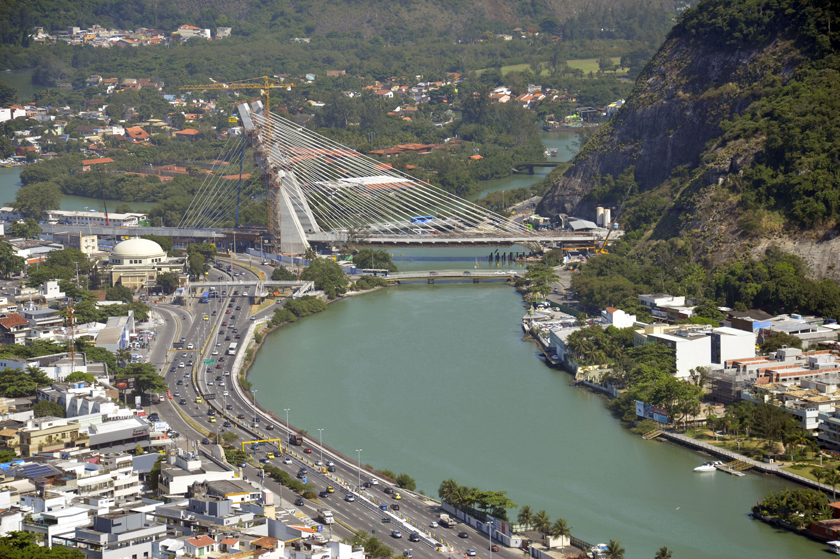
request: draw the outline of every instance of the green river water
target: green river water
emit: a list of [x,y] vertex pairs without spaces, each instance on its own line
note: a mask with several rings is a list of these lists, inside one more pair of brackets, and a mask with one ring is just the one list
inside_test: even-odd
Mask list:
[[[524,312],[520,295],[505,284],[405,285],[337,302],[324,312],[273,333],[257,357],[250,374],[260,401],[282,418],[287,407],[292,425],[313,432],[323,428],[323,442],[351,456],[361,447],[363,463],[411,474],[426,493],[434,495],[441,480],[451,478],[470,486],[507,492],[513,501],[567,520],[575,536],[595,544],[617,538],[627,550],[628,559],[651,558],[663,544],[674,551],[674,559],[729,558],[781,559],[823,556],[825,546],[748,519],[749,508],[768,492],[794,486],[776,478],[751,474],[739,479],[722,473],[696,474],[692,470],[706,457],[670,444],[645,441],[627,431],[606,411],[604,398],[569,385],[570,375],[549,368],[537,357],[536,346],[523,340],[519,321]],[[399,270],[485,268],[490,248],[440,250],[402,249],[393,256],[459,255],[461,262],[398,261]],[[544,178],[544,173],[487,181],[481,196],[493,191],[527,186]],[[571,133],[541,133],[545,146],[558,149],[558,161],[571,159]],[[0,203],[13,201],[21,169],[0,169]],[[102,209],[101,201],[65,195],[61,209]],[[152,204],[130,204],[135,211],[147,210]]]
[[774,477],[752,474],[739,478],[722,473],[696,474],[692,470],[707,457],[671,444],[645,441],[627,431],[606,411],[604,398],[569,385],[570,375],[548,368],[536,355],[536,346],[523,340],[519,323],[524,311],[520,295],[506,284],[417,284],[388,289],[334,303],[328,310],[271,334],[250,371],[260,402],[285,419],[284,408],[290,408],[290,423],[311,433],[323,428],[323,442],[352,457],[360,447],[364,464],[411,474],[426,493],[435,495],[441,481],[448,478],[483,489],[506,490],[513,501],[567,520],[576,536],[594,544],[617,538],[627,550],[628,559],[651,558],[663,544],[674,551],[674,558],[796,558],[822,555],[824,546],[750,519],[747,515],[752,505],[768,492],[794,486]]

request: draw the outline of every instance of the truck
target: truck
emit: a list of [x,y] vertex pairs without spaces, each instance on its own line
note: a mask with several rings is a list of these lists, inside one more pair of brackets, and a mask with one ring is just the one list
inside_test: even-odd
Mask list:
[[318,512],[320,520],[326,525],[330,525],[334,523],[334,518],[332,512],[328,509],[319,509]]
[[301,435],[293,433],[289,435],[289,444],[299,446],[303,444],[303,436]]
[[439,524],[444,527],[449,528],[453,527],[455,525],[455,521],[447,514],[439,514]]

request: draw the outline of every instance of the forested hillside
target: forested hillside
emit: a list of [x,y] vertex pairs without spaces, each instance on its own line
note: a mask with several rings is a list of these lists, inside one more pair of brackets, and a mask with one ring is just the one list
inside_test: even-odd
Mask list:
[[566,212],[593,218],[595,205],[617,206],[630,193],[621,221],[629,231],[626,248],[642,262],[653,255],[676,252],[709,268],[776,244],[805,257],[815,275],[837,277],[840,245],[834,241],[840,217],[840,127],[837,117],[840,112],[840,58],[836,55],[838,3],[825,0],[706,0],[686,12],[640,77],[624,108],[588,143],[537,209],[542,213]]
[[352,31],[368,38],[379,35],[385,42],[400,43],[418,38],[444,35],[467,40],[479,37],[486,31],[507,32],[518,25],[536,27],[547,33],[562,34],[571,39],[612,39],[650,40],[662,37],[670,26],[675,3],[664,0],[570,0],[401,0],[397,2],[382,0],[241,0],[234,2],[226,0],[0,0],[0,43],[20,44],[33,26],[42,26],[49,31],[95,24],[123,29],[146,27],[172,31],[184,23],[205,28],[231,26],[235,35],[271,34],[283,38]]

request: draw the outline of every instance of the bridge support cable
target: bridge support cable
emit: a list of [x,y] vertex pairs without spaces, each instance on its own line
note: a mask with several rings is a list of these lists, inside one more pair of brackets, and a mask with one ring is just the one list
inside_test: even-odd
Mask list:
[[[202,184],[196,194],[190,202],[187,210],[179,223],[178,227],[185,227],[185,222],[193,209],[196,205],[201,203],[201,194],[209,181],[212,180],[212,175],[206,175]],[[222,153],[224,153],[231,139],[230,136],[226,141]],[[214,163],[213,170],[216,167]]]
[[254,151],[255,160],[266,183],[270,213],[269,229],[275,237],[280,236],[281,252],[294,252],[308,245],[305,235],[324,230],[340,233],[362,228],[366,237],[437,235],[462,238],[513,237],[526,239],[534,234],[526,227],[426,182],[422,181],[274,114],[265,116],[260,102],[239,104],[239,113]]
[[190,207],[182,220],[182,226],[195,228],[201,226],[202,218],[212,206],[217,199],[218,201],[219,189],[227,182],[222,177],[220,169],[229,163],[238,146],[238,142],[234,139],[234,145],[228,150],[230,139],[226,142],[224,150],[217,159],[209,175],[202,185],[201,189],[197,192]]

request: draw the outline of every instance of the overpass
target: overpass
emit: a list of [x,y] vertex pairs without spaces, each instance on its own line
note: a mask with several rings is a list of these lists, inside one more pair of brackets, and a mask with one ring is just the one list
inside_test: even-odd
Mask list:
[[562,163],[559,162],[522,162],[514,165],[514,169],[528,168],[529,174],[533,176],[535,167],[556,167]]
[[255,288],[255,296],[265,297],[270,292],[265,288],[270,287],[280,287],[289,288],[294,291],[293,298],[299,297],[315,289],[312,281],[281,281],[277,280],[255,281],[210,281],[204,281],[192,282],[187,286],[191,294],[197,295],[212,288],[219,290],[242,289]]
[[436,280],[461,281],[470,281],[473,283],[479,283],[482,281],[506,281],[520,277],[520,274],[512,270],[497,270],[493,271],[476,269],[476,270],[411,271],[391,273],[383,278],[392,283],[398,283],[412,281],[425,281],[430,284],[434,284]]

